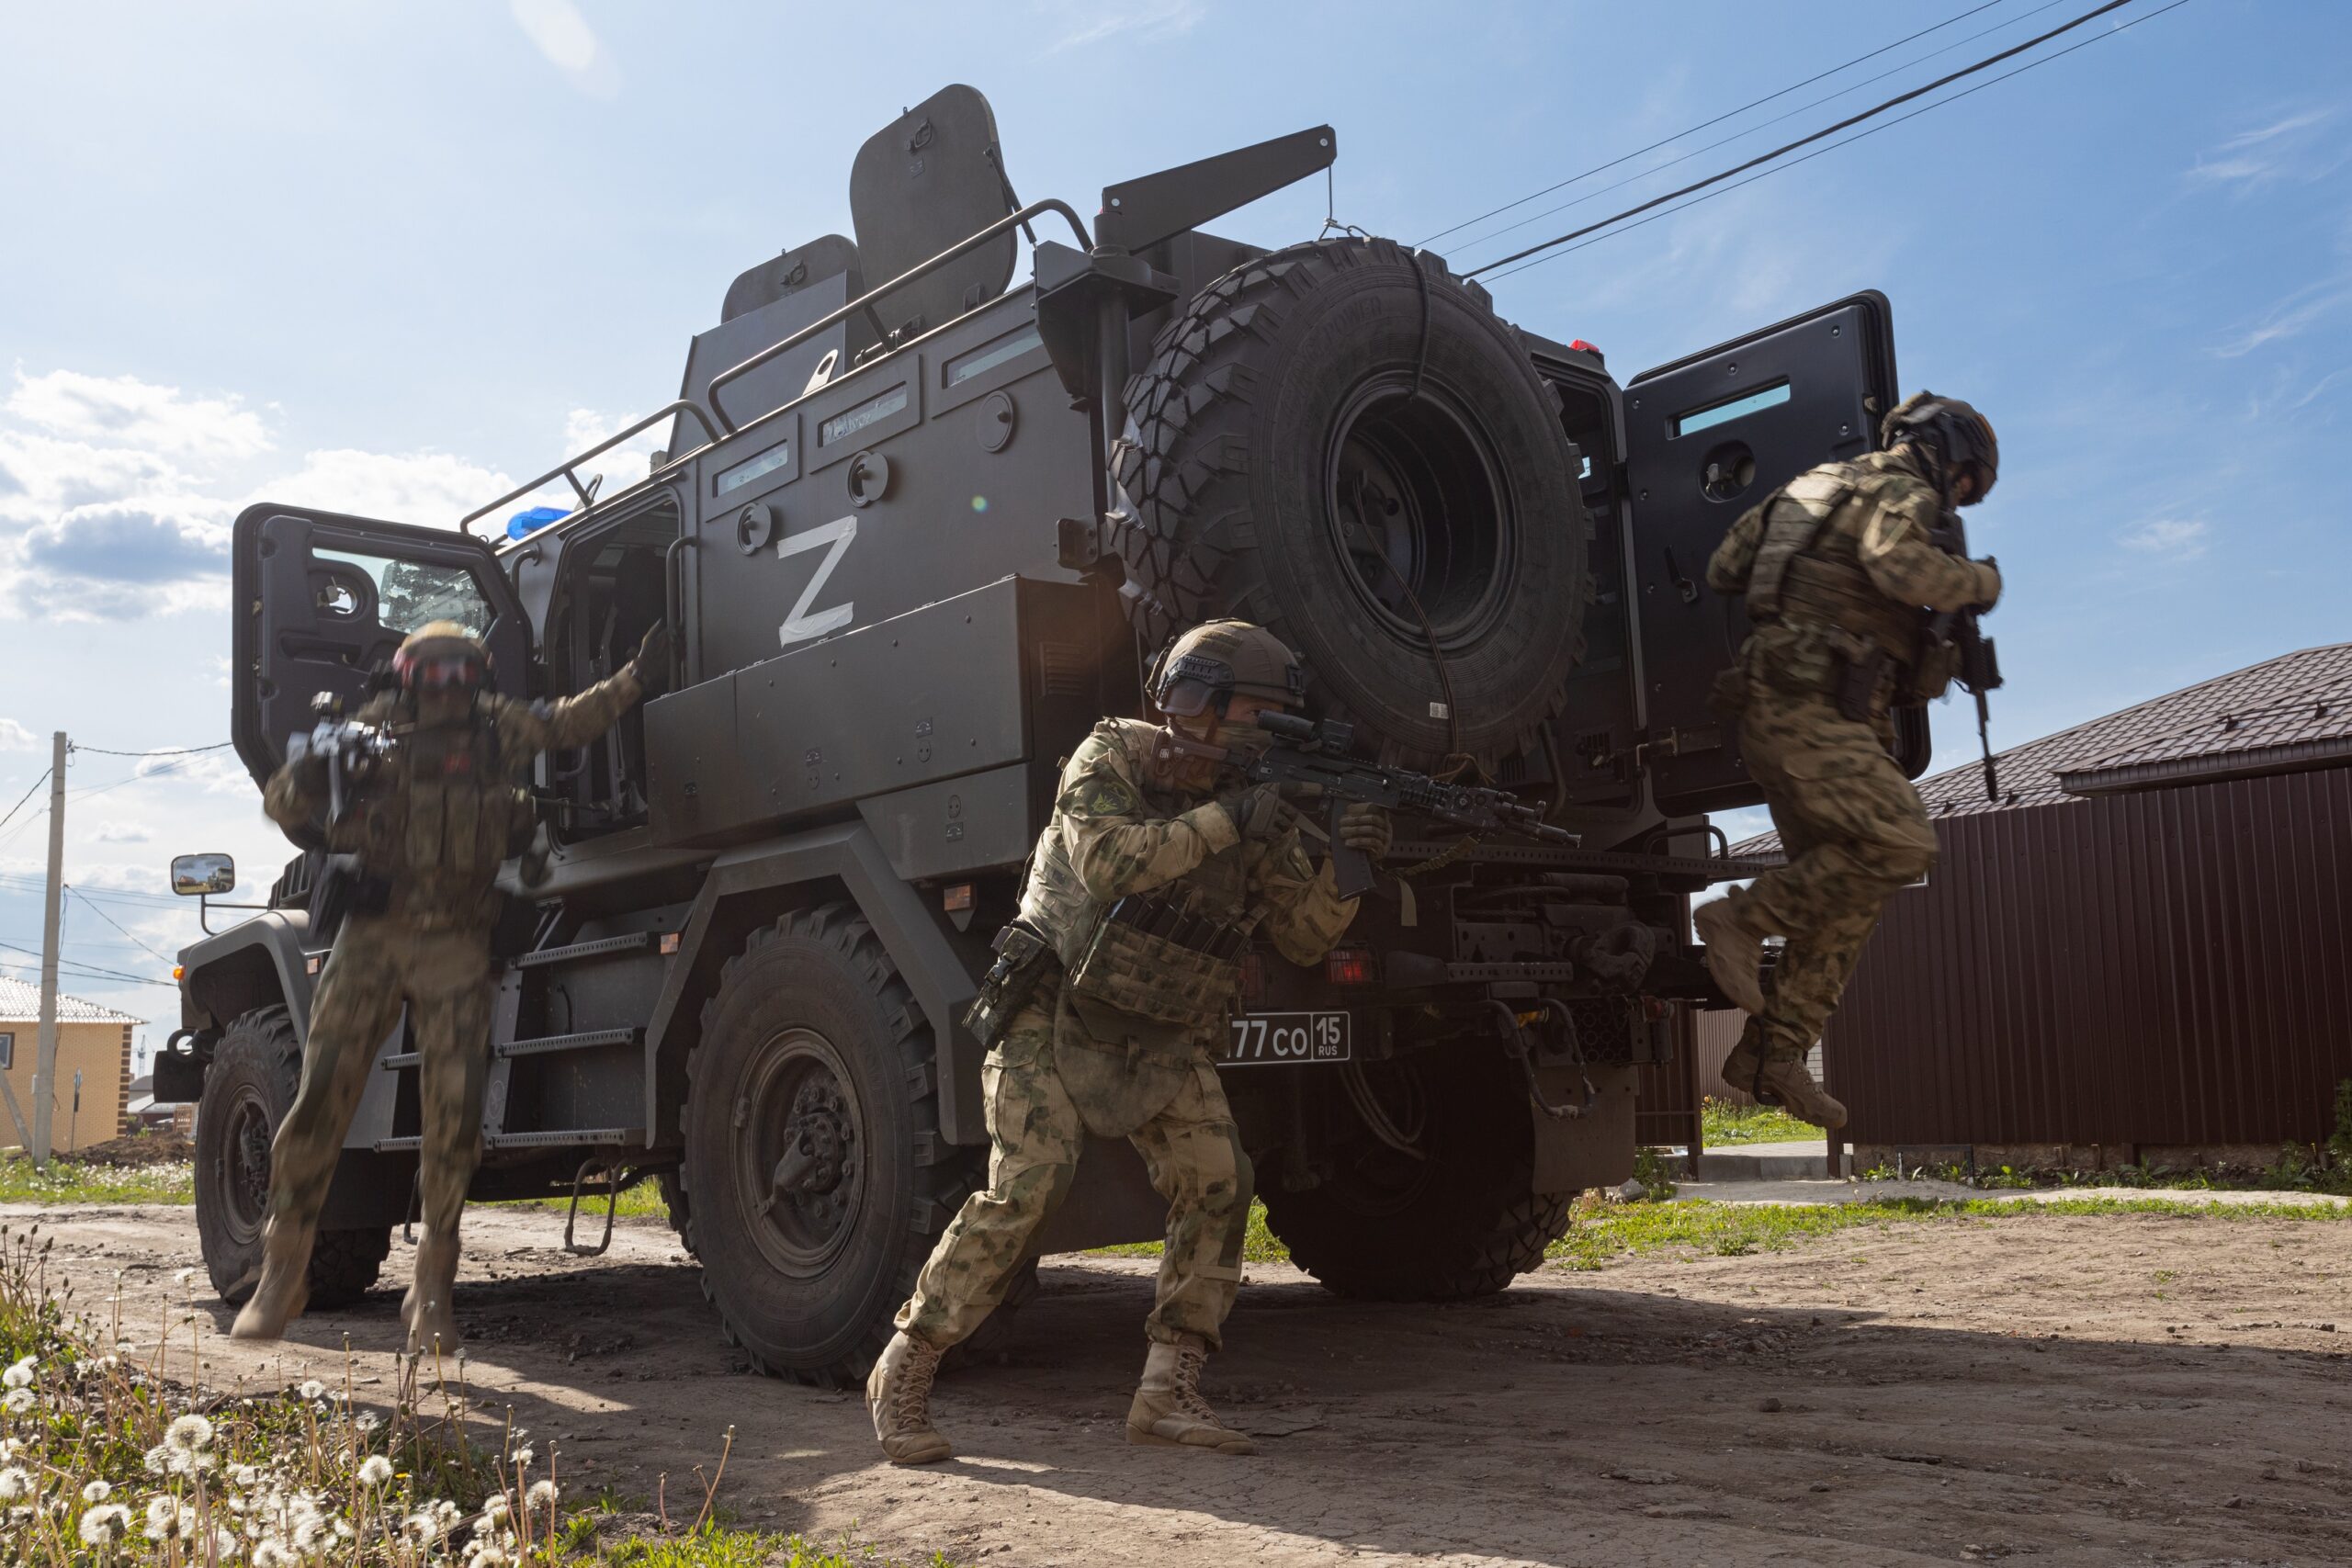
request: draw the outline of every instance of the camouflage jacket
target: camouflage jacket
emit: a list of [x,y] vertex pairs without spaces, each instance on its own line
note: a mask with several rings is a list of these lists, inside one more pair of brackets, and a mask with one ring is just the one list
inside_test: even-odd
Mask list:
[[[1834,685],[1843,662],[1865,656],[1874,648],[1886,655],[1882,705],[1920,656],[1924,612],[1989,606],[2002,591],[1997,570],[1946,552],[1931,537],[1941,514],[1941,499],[1905,450],[1901,448],[1817,468],[1773,491],[1736,521],[1708,563],[1707,582],[1719,594],[1745,594],[1756,627],[1740,657],[1750,678],[1794,691],[1826,691]],[[1938,694],[1944,677],[1935,672],[1926,677],[1934,689],[1911,693],[1917,697]]]
[[[496,913],[493,885],[500,864],[526,842],[535,820],[525,786],[533,760],[544,750],[580,747],[601,735],[642,695],[633,669],[625,669],[586,691],[552,704],[523,703],[489,694],[479,698],[471,722],[426,728],[403,718],[397,694],[380,694],[358,710],[357,720],[385,728],[400,743],[394,755],[359,786],[352,808],[327,836],[329,850],[357,854],[364,870],[390,883],[390,912],[426,930],[485,926]],[[316,829],[325,814],[325,795],[301,770],[291,764],[279,768],[264,789],[265,811],[288,832]]]
[[1339,898],[1329,866],[1314,867],[1303,842],[1300,820],[1243,843],[1231,818],[1215,801],[1178,790],[1153,757],[1159,728],[1138,720],[1114,718],[1101,721],[1063,768],[1054,817],[1040,838],[1022,897],[1023,921],[1056,942],[1067,964],[1101,910],[1123,897],[1182,885],[1200,893],[1220,917],[1237,921],[1251,915],[1283,957],[1301,964],[1318,963],[1338,942],[1355,915],[1356,900]]

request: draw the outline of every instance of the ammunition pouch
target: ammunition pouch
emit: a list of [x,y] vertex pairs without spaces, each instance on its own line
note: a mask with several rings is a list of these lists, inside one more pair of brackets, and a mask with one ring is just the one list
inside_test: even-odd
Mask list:
[[1057,960],[1053,945],[1017,921],[1001,928],[990,945],[998,955],[964,1015],[965,1025],[984,1048],[991,1048],[1001,1038],[1012,1019],[1027,1004]]
[[1951,640],[1937,640],[1923,637],[1919,653],[1910,668],[1902,700],[1910,703],[1928,701],[1945,695],[1953,679],[1961,672],[1962,656],[1959,647]]
[[1886,659],[1883,649],[1871,647],[1841,658],[1832,698],[1841,716],[1858,723],[1869,723],[1877,716],[1879,690]]
[[1082,944],[1067,983],[1071,993],[1145,1021],[1191,1031],[1221,1027],[1239,989],[1241,957],[1248,945],[1250,920],[1232,923],[1199,913],[1186,902],[1162,895],[1129,895],[1102,911]]
[[365,871],[357,855],[332,854],[325,856],[309,897],[309,932],[312,944],[331,944],[344,921],[351,915],[371,916],[384,913],[390,906],[393,886],[389,879]]

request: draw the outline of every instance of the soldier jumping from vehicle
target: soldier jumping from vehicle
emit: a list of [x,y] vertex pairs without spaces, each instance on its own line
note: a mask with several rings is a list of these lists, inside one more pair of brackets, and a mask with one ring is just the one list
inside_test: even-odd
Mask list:
[[[523,779],[540,750],[583,746],[667,681],[670,639],[657,622],[628,665],[586,691],[550,705],[516,703],[487,690],[488,653],[464,626],[445,620],[422,626],[402,642],[391,664],[396,689],[372,698],[355,717],[389,739],[383,761],[354,784],[348,809],[326,826],[327,849],[358,857],[358,884],[317,989],[298,1094],[271,1146],[271,1187],[260,1280],[232,1328],[237,1338],[274,1340],[305,1306],[309,1262],[329,1181],[379,1045],[407,1010],[423,1065],[422,1236],[402,1314],[410,1352],[457,1343],[452,1303],[462,1206],[481,1153],[481,1119],[491,1023],[489,932],[498,907],[495,874],[535,826]],[[265,810],[291,833],[317,829],[328,798],[330,758],[315,750],[285,762],[265,788]]]
[[[983,1071],[991,1152],[988,1190],[970,1196],[933,1252],[867,1383],[867,1403],[885,1454],[900,1464],[945,1460],[953,1450],[928,1416],[928,1391],[942,1354],[971,1334],[1001,1300],[1036,1233],[1069,1190],[1086,1133],[1131,1139],[1170,1209],[1145,1370],[1127,1417],[1128,1440],[1248,1454],[1250,1439],[1223,1423],[1199,1393],[1199,1376],[1238,1292],[1253,1176],[1215,1066],[1238,987],[1240,953],[1258,930],[1292,963],[1318,964],[1348,928],[1357,905],[1338,896],[1330,863],[1315,868],[1302,842],[1302,820],[1271,784],[1245,785],[1219,763],[1184,753],[1170,738],[1248,752],[1271,742],[1256,715],[1298,707],[1304,681],[1296,658],[1270,631],[1229,619],[1204,624],[1177,638],[1161,659],[1150,692],[1169,728],[1118,717],[1101,722],[1062,771],[1055,813],[1036,845],[1015,919],[996,939],[999,955],[968,1020],[989,1050]],[[1340,817],[1340,841],[1377,861],[1393,836],[1387,814],[1376,805],[1351,805]]]
[[[1693,920],[1717,986],[1751,1016],[1723,1072],[1727,1084],[1833,1131],[1846,1123],[1846,1108],[1815,1083],[1803,1060],[1824,1029],[1888,897],[1934,867],[1938,841],[1917,792],[1894,760],[1891,705],[1940,695],[1955,673],[1950,613],[1992,607],[2003,585],[1994,560],[1969,560],[1939,547],[1939,524],[1949,509],[1982,501],[1997,478],[1998,446],[1990,423],[1965,402],[1919,392],[1884,418],[1880,453],[1821,466],[1777,489],[1735,524],[1708,565],[1708,585],[1721,594],[1743,593],[1755,628],[1717,688],[1724,709],[1738,716],[1742,754],[1769,807],[1789,863],[1698,910]],[[1758,977],[1764,938],[1785,937],[1768,997]]]

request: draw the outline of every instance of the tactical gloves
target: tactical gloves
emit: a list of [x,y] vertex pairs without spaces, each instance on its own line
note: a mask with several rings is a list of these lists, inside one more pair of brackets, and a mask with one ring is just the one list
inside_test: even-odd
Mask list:
[[1366,803],[1354,803],[1346,807],[1341,813],[1339,827],[1339,841],[1348,848],[1358,851],[1376,861],[1389,849],[1394,838],[1393,823],[1388,812],[1379,806]]
[[666,622],[656,622],[645,634],[631,667],[646,698],[657,696],[668,690],[672,674],[673,644]]
[[1254,837],[1266,838],[1279,833],[1289,822],[1292,809],[1282,800],[1279,785],[1262,784],[1216,796],[1216,803],[1233,824],[1238,836],[1245,840]]
[[1978,568],[1980,585],[1976,604],[1977,609],[1990,609],[1996,604],[2003,588],[2003,581],[1995,558],[1987,556],[1972,562]]

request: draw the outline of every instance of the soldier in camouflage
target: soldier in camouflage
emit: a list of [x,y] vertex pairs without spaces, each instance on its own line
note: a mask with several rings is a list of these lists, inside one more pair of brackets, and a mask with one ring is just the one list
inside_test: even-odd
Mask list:
[[[1905,401],[1883,422],[1881,452],[1813,469],[1773,492],[1737,520],[1708,565],[1708,583],[1717,593],[1743,593],[1755,628],[1717,689],[1724,708],[1737,715],[1746,764],[1764,793],[1789,863],[1697,911],[1693,920],[1718,987],[1751,1016],[1723,1072],[1726,1083],[1833,1131],[1846,1122],[1846,1109],[1814,1082],[1803,1058],[1821,1034],[1888,897],[1930,872],[1938,840],[1916,791],[1894,761],[1890,706],[1941,694],[1952,673],[1951,648],[1929,637],[1929,612],[1991,607],[2003,586],[1994,561],[1959,558],[1932,538],[1944,509],[1982,501],[1997,477],[1997,446],[1990,423],[1965,402],[1922,392]],[[1784,937],[1768,997],[1758,979],[1762,942]]]
[[[885,1454],[900,1464],[943,1461],[953,1451],[928,1416],[928,1393],[940,1355],[972,1333],[993,1307],[1071,1182],[1085,1134],[1130,1138],[1170,1208],[1144,1372],[1126,1420],[1129,1441],[1248,1454],[1250,1439],[1222,1423],[1199,1393],[1199,1376],[1237,1295],[1253,1176],[1215,1068],[1238,988],[1240,950],[1259,932],[1292,963],[1318,964],[1347,929],[1357,906],[1338,897],[1329,864],[1314,865],[1302,837],[1314,830],[1268,786],[1220,788],[1220,764],[1186,753],[1184,742],[1242,750],[1266,742],[1255,715],[1297,705],[1304,682],[1296,659],[1268,631],[1223,620],[1187,632],[1163,656],[1151,685],[1169,728],[1124,718],[1101,722],[1063,769],[1056,809],[1035,851],[1016,920],[998,936],[999,957],[969,1021],[990,1048],[982,1073],[991,1150],[989,1187],[965,1202],[928,1260],[866,1386],[869,1408]],[[1392,839],[1385,812],[1357,805],[1340,820],[1341,840],[1377,859]]]
[[[237,1338],[276,1339],[306,1303],[308,1262],[330,1179],[376,1055],[406,1010],[422,1063],[421,1241],[402,1314],[411,1352],[457,1344],[452,1303],[462,1206],[479,1157],[492,993],[488,935],[499,904],[494,880],[501,863],[527,841],[536,821],[522,781],[540,750],[580,747],[602,734],[635,702],[662,689],[669,663],[667,630],[657,624],[630,664],[585,692],[552,705],[515,703],[486,690],[488,655],[463,626],[435,621],[405,638],[393,661],[397,689],[373,697],[355,717],[392,738],[391,755],[357,786],[352,808],[326,829],[328,850],[358,857],[359,887],[317,986],[297,1097],[271,1146],[271,1181],[261,1280],[232,1327]],[[324,759],[316,753],[283,765],[265,786],[265,810],[289,832],[317,829],[327,800]]]

